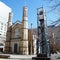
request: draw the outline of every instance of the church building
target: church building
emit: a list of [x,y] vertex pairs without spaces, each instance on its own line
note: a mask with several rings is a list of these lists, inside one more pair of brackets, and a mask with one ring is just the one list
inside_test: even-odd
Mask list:
[[23,8],[23,13],[22,22],[18,21],[16,21],[13,25],[12,22],[12,17],[13,15],[10,11],[9,15],[7,27],[7,32],[6,36],[5,49],[5,53],[10,53],[17,54],[21,54],[28,55],[28,9],[25,5]]

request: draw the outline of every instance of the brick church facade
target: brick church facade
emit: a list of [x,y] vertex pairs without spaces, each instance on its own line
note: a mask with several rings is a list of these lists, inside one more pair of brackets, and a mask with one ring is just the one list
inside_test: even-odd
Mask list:
[[28,53],[28,18],[27,13],[28,9],[25,5],[23,8],[23,13],[22,22],[18,21],[16,21],[13,25],[12,22],[12,18],[13,14],[11,13],[9,13],[9,16],[7,28],[6,40],[5,45],[5,53],[14,53],[23,54],[27,55]]

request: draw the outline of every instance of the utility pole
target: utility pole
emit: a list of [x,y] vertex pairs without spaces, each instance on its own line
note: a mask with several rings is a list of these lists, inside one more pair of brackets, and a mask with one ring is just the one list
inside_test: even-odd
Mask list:
[[33,41],[32,30],[32,22],[31,24],[31,55],[33,52]]
[[56,34],[52,33],[53,37],[53,45],[54,43],[53,47],[54,45],[53,50],[55,54],[56,52],[56,46],[55,48],[56,44],[55,39],[55,35]]

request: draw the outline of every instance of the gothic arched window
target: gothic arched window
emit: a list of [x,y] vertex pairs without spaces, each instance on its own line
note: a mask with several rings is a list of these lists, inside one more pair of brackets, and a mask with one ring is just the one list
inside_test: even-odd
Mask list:
[[14,32],[15,34],[16,39],[17,38],[19,34],[19,29],[17,27]]

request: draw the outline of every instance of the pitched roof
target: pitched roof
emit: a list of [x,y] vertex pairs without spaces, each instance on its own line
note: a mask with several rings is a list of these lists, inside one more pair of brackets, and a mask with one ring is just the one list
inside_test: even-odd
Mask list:
[[18,20],[14,23],[13,23],[12,27],[13,27],[17,24],[21,24],[20,25],[23,23]]

